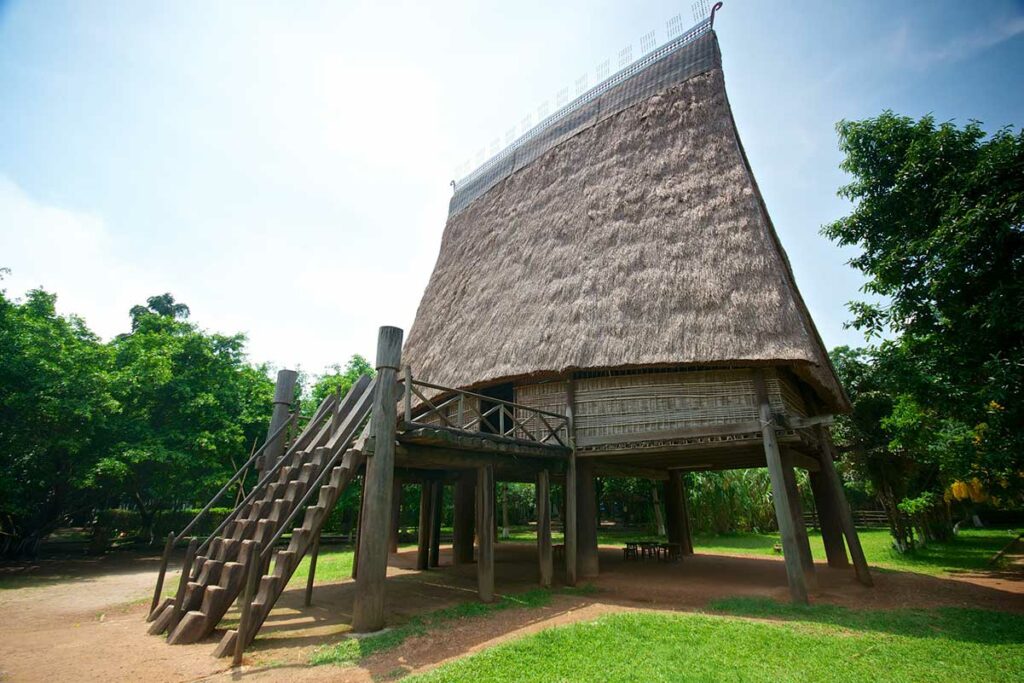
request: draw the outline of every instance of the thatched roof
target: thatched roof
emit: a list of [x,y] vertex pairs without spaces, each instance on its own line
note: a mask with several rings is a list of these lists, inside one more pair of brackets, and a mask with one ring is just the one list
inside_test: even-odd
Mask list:
[[582,369],[664,366],[786,365],[798,372],[834,411],[849,407],[799,292],[741,147],[725,91],[714,33],[696,41],[710,41],[715,58],[702,70],[622,108],[596,117],[563,134],[550,148],[467,202],[453,203],[435,268],[420,305],[403,354],[417,377],[445,386],[466,387]]

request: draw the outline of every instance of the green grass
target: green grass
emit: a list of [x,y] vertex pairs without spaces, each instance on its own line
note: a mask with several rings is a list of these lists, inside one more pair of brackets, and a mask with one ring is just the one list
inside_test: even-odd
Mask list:
[[[354,555],[353,549],[349,547],[342,548],[322,548],[318,557],[315,578],[316,583],[324,583],[335,582],[350,579]],[[302,560],[289,581],[289,586],[293,587],[306,584],[310,563],[310,557],[308,553]]]
[[[989,568],[989,560],[1018,534],[1018,530],[996,529],[966,529],[951,541],[931,543],[924,548],[902,555],[893,550],[890,534],[885,529],[861,529],[858,533],[869,564],[883,568],[935,575],[958,571],[983,570]],[[695,549],[699,552],[751,554],[756,555],[777,555],[773,547],[779,542],[779,534],[738,533],[722,535],[696,535],[694,541]],[[823,561],[826,557],[819,532],[809,531],[812,553],[815,558]]]
[[[375,653],[395,648],[410,637],[422,635],[459,619],[477,618],[512,608],[535,608],[547,605],[550,601],[553,591],[536,589],[515,595],[506,595],[494,603],[468,602],[414,617],[407,622],[376,635],[360,638],[347,638],[336,644],[317,649],[310,657],[310,663],[314,665],[332,664],[337,665],[353,664]],[[587,593],[593,590],[589,585],[574,589],[561,589],[558,593]]]
[[829,606],[797,608],[765,601],[736,600],[716,602],[715,608],[737,614],[781,620],[769,623],[718,615],[647,613],[621,613],[545,631],[454,661],[426,674],[405,680],[428,682],[475,680],[499,681],[696,681],[719,680],[742,681],[1007,681],[1020,680],[1024,665],[1024,617],[998,612],[953,608],[926,610],[856,611]]
[[[952,572],[990,569],[989,560],[1019,533],[1020,529],[964,529],[952,541],[931,543],[924,548],[902,555],[894,551],[888,529],[860,529],[858,533],[869,564],[882,568],[935,575]],[[695,534],[694,544],[696,552],[777,556],[774,546],[780,542],[779,533],[752,533],[739,532],[727,534]],[[639,531],[622,531],[603,529],[599,533],[599,543],[605,545],[621,545],[628,541],[665,541],[656,535]],[[819,532],[809,530],[812,553],[816,559],[824,561],[826,557]],[[535,541],[535,532],[528,527],[514,527],[510,541]]]

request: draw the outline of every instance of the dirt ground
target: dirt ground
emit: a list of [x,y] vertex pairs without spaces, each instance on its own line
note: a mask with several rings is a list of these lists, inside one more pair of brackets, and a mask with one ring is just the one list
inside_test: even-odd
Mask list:
[[[126,680],[175,681],[247,679],[305,681],[369,681],[427,669],[506,640],[552,626],[592,618],[612,610],[700,610],[712,599],[740,595],[787,599],[785,568],[778,558],[698,554],[679,564],[623,561],[620,548],[601,548],[601,576],[589,581],[597,590],[589,594],[557,595],[543,608],[503,610],[486,617],[458,620],[426,636],[411,638],[395,649],[375,655],[357,666],[309,666],[306,662],[316,648],[345,638],[351,618],[354,584],[350,581],[317,586],[312,607],[302,608],[303,588],[288,589],[264,626],[241,671],[231,672],[228,661],[210,656],[221,633],[195,645],[168,646],[162,637],[147,636],[144,620],[157,570],[157,558],[115,555],[99,560],[44,561],[29,569],[38,581],[25,588],[0,590],[0,681],[76,680]],[[996,572],[938,577],[899,572],[874,571],[875,588],[864,588],[853,580],[852,572],[817,564],[820,587],[812,600],[859,608],[966,606],[1024,612],[1024,557],[1015,555],[1009,568]],[[414,572],[414,550],[392,556],[387,592],[388,622],[400,623],[412,615],[475,599],[475,567],[452,567],[446,548],[440,570]],[[532,545],[498,544],[496,555],[497,590],[513,594],[536,586],[536,555]]]

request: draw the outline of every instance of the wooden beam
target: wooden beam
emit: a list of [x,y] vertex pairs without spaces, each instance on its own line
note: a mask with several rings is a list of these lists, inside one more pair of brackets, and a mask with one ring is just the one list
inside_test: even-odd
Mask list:
[[484,602],[492,602],[494,598],[495,575],[494,570],[494,531],[495,521],[494,486],[494,468],[490,465],[484,465],[478,469],[477,492],[477,518],[476,522],[478,543],[479,544],[477,568],[479,597]]
[[512,454],[527,457],[565,459],[568,449],[562,446],[506,437],[487,433],[471,433],[456,429],[403,422],[401,426],[402,431],[398,439],[403,443],[410,443],[422,445],[431,445],[473,451]]
[[552,585],[553,571],[553,559],[551,531],[550,481],[548,471],[543,471],[537,476],[536,493],[537,519],[537,533],[539,568],[539,582],[542,587],[548,588]]
[[762,424],[762,435],[767,467],[769,472],[776,517],[780,531],[791,597],[794,603],[808,604],[807,586],[800,558],[800,552],[793,521],[792,511],[787,492],[779,448],[776,438],[771,408],[766,389],[763,370],[754,370],[753,378]]
[[757,433],[761,431],[760,423],[756,421],[748,421],[739,423],[723,424],[712,424],[681,428],[640,432],[624,434],[580,436],[577,442],[579,448],[622,443],[670,440],[711,436],[727,436],[744,434]]
[[402,330],[394,327],[382,327],[379,332],[376,365],[377,372],[376,389],[371,418],[375,438],[374,455],[368,459],[364,481],[365,491],[364,515],[360,525],[361,540],[353,613],[353,632],[369,632],[379,630],[384,626],[384,586],[386,577],[388,554],[388,529],[390,518],[395,458],[398,395],[397,374],[401,364]]
[[834,449],[831,439],[831,435],[825,427],[819,425],[816,429],[823,450],[821,458],[823,471],[827,487],[837,509],[841,525],[854,566],[858,581],[867,586],[872,586],[873,582],[859,538],[855,527],[850,508],[843,491],[841,482],[834,465]]
[[549,459],[525,458],[510,454],[477,452],[407,443],[399,443],[396,449],[396,463],[406,468],[448,470],[476,469],[485,464],[492,465],[503,480],[512,480],[532,482],[541,470],[547,469],[554,473],[561,473],[566,465],[567,461],[553,461]]
[[453,524],[453,560],[456,565],[471,564],[473,560],[474,532],[474,506],[476,475],[475,471],[463,471],[455,484],[453,500],[454,515]]

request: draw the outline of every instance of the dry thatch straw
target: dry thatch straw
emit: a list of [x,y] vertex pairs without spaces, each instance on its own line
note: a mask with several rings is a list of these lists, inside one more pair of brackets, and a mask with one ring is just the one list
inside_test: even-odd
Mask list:
[[419,378],[447,386],[470,387],[504,380],[553,375],[580,369],[693,365],[706,366],[782,365],[792,367],[834,411],[849,406],[793,279],[791,269],[769,219],[738,138],[719,66],[715,66],[580,130],[449,217],[435,269],[419,307],[403,356]]

